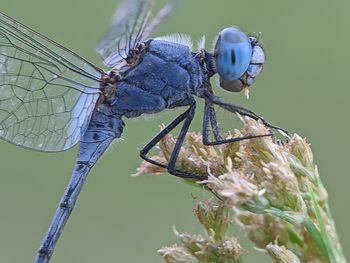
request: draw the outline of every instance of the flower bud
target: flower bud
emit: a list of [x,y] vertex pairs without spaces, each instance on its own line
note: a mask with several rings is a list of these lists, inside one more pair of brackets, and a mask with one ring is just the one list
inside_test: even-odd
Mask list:
[[279,246],[275,244],[270,244],[266,246],[266,249],[268,253],[273,260],[274,263],[300,263],[300,261],[298,257],[291,251],[289,250],[284,246]]

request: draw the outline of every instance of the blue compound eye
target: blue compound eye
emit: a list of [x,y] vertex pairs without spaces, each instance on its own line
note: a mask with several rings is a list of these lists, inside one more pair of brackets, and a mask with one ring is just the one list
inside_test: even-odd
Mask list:
[[216,65],[218,73],[222,79],[226,81],[230,81],[235,80],[241,77],[246,71],[251,61],[252,53],[252,46],[248,36],[237,28],[232,27],[224,29],[220,33],[218,39],[216,43],[214,52],[216,59]]

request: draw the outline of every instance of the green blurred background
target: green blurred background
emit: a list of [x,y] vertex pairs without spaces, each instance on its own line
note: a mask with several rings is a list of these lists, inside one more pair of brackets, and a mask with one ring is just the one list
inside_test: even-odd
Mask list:
[[[242,95],[218,91],[226,99],[249,107],[270,121],[306,137],[311,144],[322,177],[330,196],[330,203],[345,254],[350,258],[349,198],[350,131],[349,112],[350,89],[348,84],[350,56],[349,47],[350,35],[349,14],[350,2],[346,0],[325,1],[283,1],[183,0],[181,5],[155,34],[160,35],[176,32],[189,34],[197,41],[204,33],[207,38],[207,48],[211,49],[213,40],[218,31],[227,26],[236,25],[248,32],[262,32],[262,38],[267,54],[267,63],[262,75],[253,87],[249,102]],[[88,180],[75,210],[58,244],[57,249],[52,259],[52,263],[65,262],[162,262],[155,251],[163,245],[171,244],[177,241],[172,232],[173,224],[180,231],[202,231],[192,215],[193,200],[191,194],[201,197],[209,195],[197,190],[168,175],[157,177],[131,177],[140,163],[138,151],[147,140],[158,131],[158,124],[169,122],[179,111],[169,111],[156,118],[141,118],[127,121],[123,140],[114,145],[94,169]],[[48,154],[26,150],[0,141],[0,262],[14,263],[31,262],[50,221],[60,197],[69,179],[76,153],[76,148],[62,153]],[[117,4],[116,0],[87,1],[81,0],[63,0],[59,1],[43,0],[1,0],[1,11],[11,16],[73,50],[97,65],[101,65],[98,57],[94,52],[94,46],[106,30],[111,15]],[[253,251],[248,253],[246,262],[270,262],[265,255]],[[191,130],[200,131],[202,114],[199,109]],[[166,1],[157,1],[158,7]]]

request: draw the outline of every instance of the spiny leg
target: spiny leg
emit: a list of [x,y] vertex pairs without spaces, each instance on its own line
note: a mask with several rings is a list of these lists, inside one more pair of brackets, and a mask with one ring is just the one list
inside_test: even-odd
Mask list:
[[176,162],[183,143],[185,139],[187,132],[192,121],[195,113],[195,104],[193,104],[189,109],[188,115],[184,121],[183,127],[181,129],[179,134],[173,151],[170,158],[168,165],[168,171],[169,173],[182,178],[186,178],[200,180],[206,180],[208,176],[199,176],[192,173],[187,172],[178,170],[174,167],[176,167]]
[[[153,138],[141,149],[140,153],[140,157],[149,162],[153,164],[167,169],[170,174],[183,178],[187,179],[204,180],[208,178],[205,176],[199,176],[195,174],[183,171],[176,169],[176,162],[187,132],[190,125],[194,116],[196,106],[194,101],[190,108],[176,118]],[[170,157],[169,163],[166,165],[151,159],[147,155],[152,148],[164,137],[172,131],[178,125],[182,122],[184,121],[183,127],[181,129],[172,153]]]
[[[204,110],[203,125],[203,144],[206,145],[219,145],[221,144],[237,142],[243,140],[261,137],[267,136],[271,136],[272,134],[253,135],[249,136],[236,137],[228,139],[223,139],[219,130],[219,128],[217,122],[216,115],[211,103],[206,101]],[[215,141],[210,141],[209,136],[209,123],[211,125],[215,139]]]
[[152,148],[158,143],[159,143],[162,138],[163,138],[168,134],[175,128],[185,119],[188,114],[189,109],[177,117],[169,124],[155,136],[141,149],[139,154],[141,158],[150,163],[167,169],[167,165],[165,164],[160,163],[148,157],[147,156],[147,155]]
[[216,115],[215,111],[212,104],[207,101],[206,100],[205,105],[203,119],[203,137],[209,138],[209,122],[210,122],[215,140],[218,141],[223,139],[220,129],[217,122]]
[[209,93],[205,94],[207,95],[206,97],[209,101],[210,102],[226,110],[231,112],[240,114],[240,115],[249,117],[255,120],[261,120],[265,126],[269,127],[269,128],[282,131],[288,135],[289,133],[287,130],[269,123],[262,117],[256,114],[252,111],[241,106],[226,102],[214,95]]

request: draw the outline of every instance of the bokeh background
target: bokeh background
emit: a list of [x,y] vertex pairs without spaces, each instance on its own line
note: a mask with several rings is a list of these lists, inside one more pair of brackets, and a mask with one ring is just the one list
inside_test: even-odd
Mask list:
[[[350,35],[349,0],[324,1],[283,1],[183,0],[181,5],[155,34],[162,35],[174,32],[187,33],[196,41],[204,34],[207,38],[207,48],[211,49],[213,40],[219,30],[227,26],[236,25],[248,32],[261,32],[268,59],[263,73],[251,90],[251,99],[247,101],[242,94],[234,94],[217,90],[218,94],[228,100],[251,108],[271,122],[296,132],[307,138],[311,144],[322,178],[329,192],[331,206],[345,254],[350,257],[349,199],[350,179],[349,171],[350,157],[349,86],[350,54],[349,49]],[[158,124],[169,122],[180,111],[169,111],[155,118],[139,118],[135,120],[128,120],[123,139],[112,147],[91,173],[81,195],[76,208],[58,244],[57,249],[52,259],[52,263],[65,262],[162,262],[155,251],[160,247],[177,241],[172,232],[172,225],[181,231],[202,232],[192,214],[193,201],[191,194],[201,197],[208,194],[197,190],[168,175],[153,177],[146,176],[135,178],[131,177],[140,163],[138,151],[147,140],[158,131]],[[74,163],[76,148],[62,153],[50,154],[34,152],[0,141],[0,262],[14,263],[31,262],[42,237],[45,232],[68,180]],[[106,30],[111,15],[117,5],[117,0],[88,1],[84,0],[30,0],[1,0],[1,11],[11,16],[71,49],[101,67],[100,61],[94,50],[94,46]],[[270,262],[266,256],[251,250],[240,232],[236,231],[249,251],[245,262]],[[202,112],[198,110],[197,117],[192,126],[192,130],[200,131]],[[157,7],[161,6],[165,1],[158,0]]]

